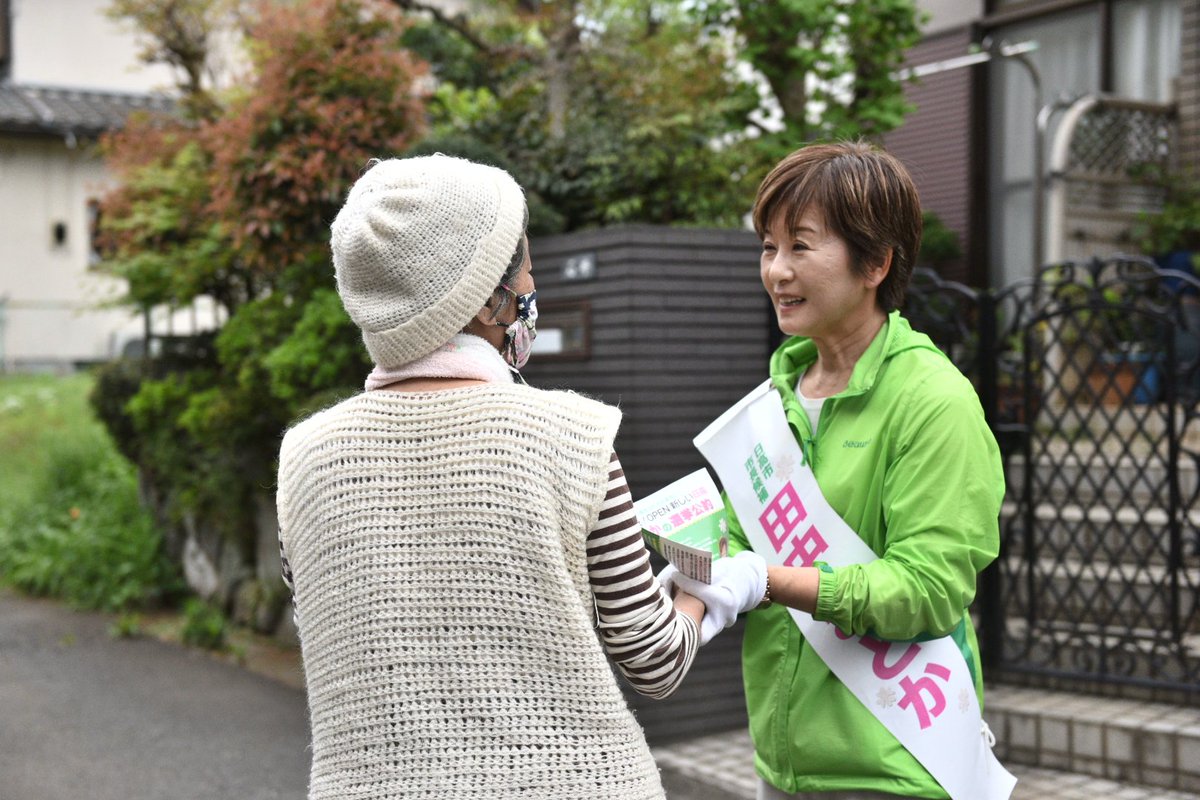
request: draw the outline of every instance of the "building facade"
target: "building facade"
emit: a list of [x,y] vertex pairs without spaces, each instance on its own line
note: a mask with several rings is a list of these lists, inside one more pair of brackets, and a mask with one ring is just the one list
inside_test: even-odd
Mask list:
[[[170,108],[174,81],[169,68],[139,64],[135,36],[104,15],[107,0],[0,0],[0,370],[64,371],[119,355],[131,342],[140,343],[145,320],[110,303],[124,291],[121,282],[96,272],[92,238],[97,200],[114,184],[95,147],[101,133],[119,127],[134,110]],[[189,309],[152,320],[159,330],[176,327],[180,332],[213,324],[211,310]]]
[[1087,97],[1167,108],[1174,117],[1173,163],[1185,166],[1194,160],[1200,135],[1200,0],[920,0],[918,4],[929,16],[924,39],[908,53],[909,66],[936,64],[981,50],[994,56],[971,66],[952,66],[924,77],[907,91],[916,108],[901,128],[886,137],[886,145],[911,167],[926,206],[961,235],[965,257],[947,270],[950,276],[975,285],[1002,286],[1032,274],[1035,260],[1063,249],[1048,238],[1056,230],[1048,216],[1046,198],[1052,182],[1055,139],[1073,103]]

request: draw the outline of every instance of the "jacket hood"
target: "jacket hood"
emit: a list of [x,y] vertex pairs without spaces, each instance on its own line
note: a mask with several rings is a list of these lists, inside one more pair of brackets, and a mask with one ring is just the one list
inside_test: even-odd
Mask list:
[[[896,310],[888,315],[885,323],[861,357],[855,367],[847,387],[839,396],[860,394],[869,390],[873,386],[881,368],[890,359],[903,352],[924,349],[933,351],[945,357],[926,334],[913,330],[908,321]],[[804,337],[794,337],[785,341],[772,355],[769,369],[773,384],[781,390],[793,391],[800,374],[818,358],[816,346],[811,339]]]

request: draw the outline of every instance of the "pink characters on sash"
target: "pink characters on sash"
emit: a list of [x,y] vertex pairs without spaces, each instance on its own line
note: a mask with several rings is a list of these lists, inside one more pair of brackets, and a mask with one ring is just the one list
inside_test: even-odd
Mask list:
[[828,549],[828,545],[815,525],[810,525],[802,535],[793,535],[807,517],[807,512],[790,480],[767,506],[759,517],[759,521],[777,553],[783,551],[790,538],[791,551],[783,563],[788,566],[812,566],[823,552]]
[[[809,515],[790,480],[766,506],[758,519],[776,553],[782,553],[790,547],[784,562],[787,566],[812,566],[829,546],[815,525],[809,524],[803,533],[797,533]],[[946,707],[944,692],[934,679],[950,682],[950,668],[931,662],[924,667],[925,674],[915,679],[904,674],[899,681],[901,692],[899,706],[903,709],[912,708],[922,730],[929,728]],[[918,643],[910,643],[898,659],[890,665],[887,660],[893,644],[865,635],[858,638],[859,644],[874,653],[872,664],[874,675],[882,681],[890,681],[903,673],[922,650]],[[854,638],[839,631],[835,634],[842,640]]]

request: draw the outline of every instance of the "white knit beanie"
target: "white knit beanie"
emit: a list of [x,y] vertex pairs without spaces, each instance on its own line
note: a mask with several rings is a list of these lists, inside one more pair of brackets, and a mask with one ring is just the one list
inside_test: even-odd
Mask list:
[[453,338],[487,302],[512,259],[524,232],[525,202],[522,190],[507,171],[440,154],[430,156],[384,160],[372,167],[355,183],[332,225],[332,251],[338,291],[346,311],[360,329],[369,354],[379,367],[396,367],[422,357]]

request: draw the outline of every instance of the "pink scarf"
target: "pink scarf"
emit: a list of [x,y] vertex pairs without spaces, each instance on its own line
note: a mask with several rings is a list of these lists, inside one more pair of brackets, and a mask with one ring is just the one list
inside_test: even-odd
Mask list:
[[450,378],[473,379],[491,382],[512,382],[513,372],[495,348],[483,338],[469,334],[460,333],[428,355],[398,367],[386,369],[376,365],[365,381],[365,391],[377,390],[392,383],[413,378]]

